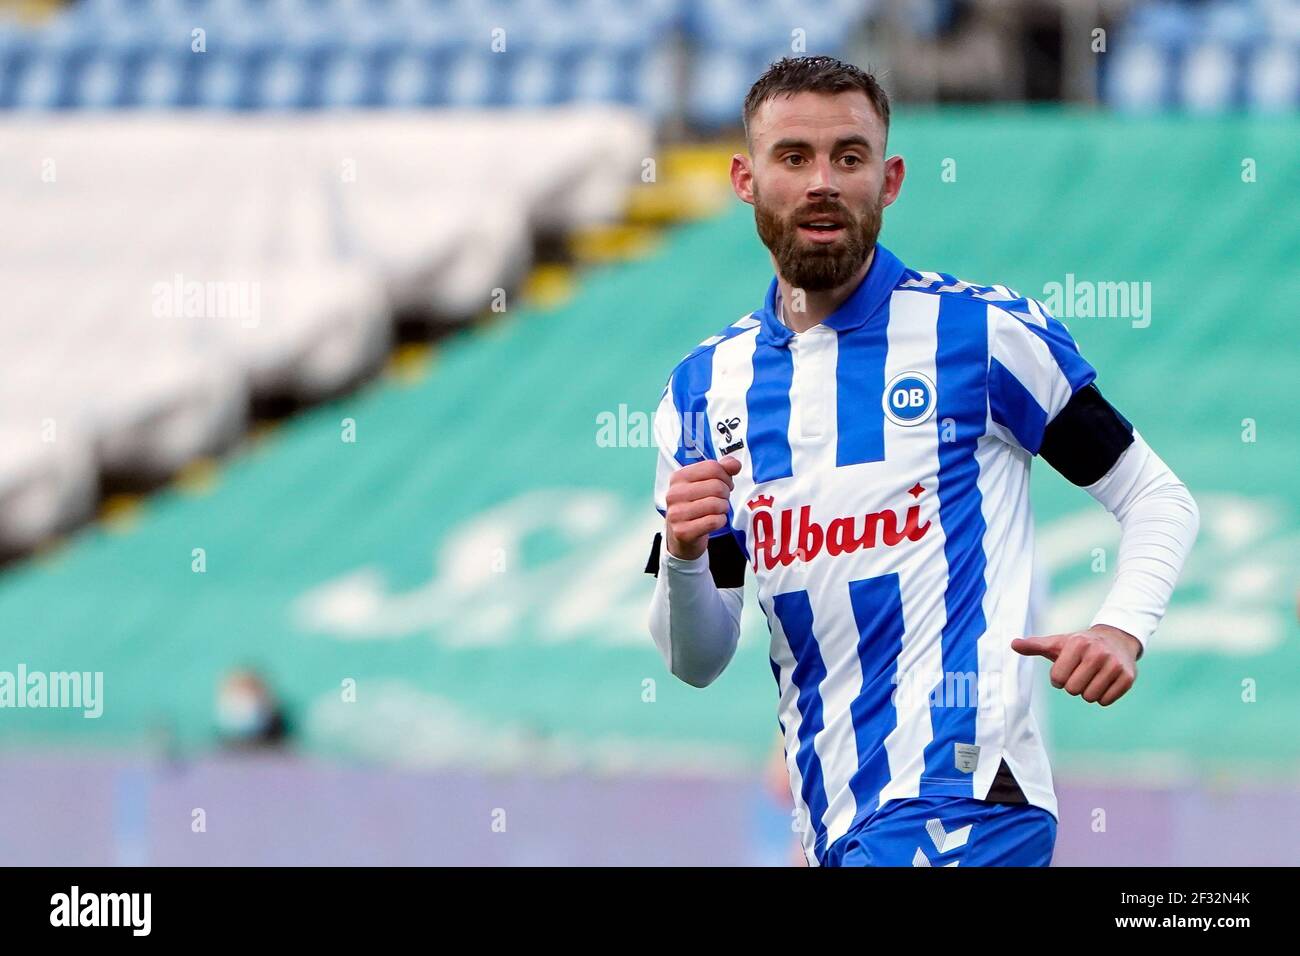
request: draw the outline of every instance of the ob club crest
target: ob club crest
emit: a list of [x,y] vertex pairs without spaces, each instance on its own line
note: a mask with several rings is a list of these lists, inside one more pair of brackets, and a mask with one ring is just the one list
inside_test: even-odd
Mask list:
[[936,403],[936,389],[930,378],[921,372],[907,371],[896,376],[887,384],[882,397],[882,405],[885,415],[895,424],[907,427],[923,424],[932,417]]

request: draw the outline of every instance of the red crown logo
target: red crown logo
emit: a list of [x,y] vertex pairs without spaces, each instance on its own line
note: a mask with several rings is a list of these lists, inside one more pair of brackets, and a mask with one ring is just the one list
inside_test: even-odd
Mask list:
[[774,497],[770,495],[761,495],[747,502],[748,508],[752,510],[758,507],[766,507],[771,508],[774,504]]

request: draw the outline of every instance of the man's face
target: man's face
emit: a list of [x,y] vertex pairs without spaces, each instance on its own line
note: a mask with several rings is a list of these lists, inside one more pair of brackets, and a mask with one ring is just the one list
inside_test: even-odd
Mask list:
[[779,273],[793,286],[809,291],[835,289],[855,277],[874,245],[881,227],[883,208],[897,197],[905,173],[901,157],[885,158],[886,129],[864,92],[854,91],[836,94],[804,93],[768,99],[750,120],[750,156],[733,156],[732,183],[738,197],[754,206],[758,234],[775,259]]

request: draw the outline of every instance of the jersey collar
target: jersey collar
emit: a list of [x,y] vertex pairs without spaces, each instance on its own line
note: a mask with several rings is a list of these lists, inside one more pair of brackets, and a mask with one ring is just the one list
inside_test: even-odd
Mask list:
[[[867,273],[854,291],[822,324],[841,333],[861,326],[885,303],[906,270],[901,261],[882,245],[877,242],[873,261]],[[781,321],[776,312],[778,281],[775,275],[770,283],[760,315],[761,327],[758,338],[758,343],[779,347],[787,347],[795,333]]]

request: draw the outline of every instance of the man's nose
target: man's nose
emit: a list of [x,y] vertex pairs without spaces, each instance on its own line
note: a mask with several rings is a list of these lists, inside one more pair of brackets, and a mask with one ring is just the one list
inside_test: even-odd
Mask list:
[[837,199],[840,192],[835,180],[832,166],[828,159],[821,159],[814,162],[812,169],[812,177],[806,189],[808,199]]

